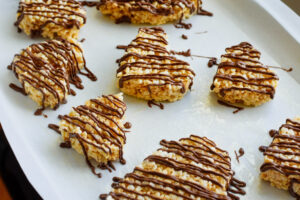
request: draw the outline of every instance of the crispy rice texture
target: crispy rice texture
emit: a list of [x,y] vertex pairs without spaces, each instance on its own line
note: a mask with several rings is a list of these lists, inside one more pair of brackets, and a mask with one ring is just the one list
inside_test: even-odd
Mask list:
[[65,142],[70,142],[73,149],[75,149],[78,153],[83,154],[86,152],[88,159],[93,159],[99,163],[106,163],[109,161],[114,161],[119,159],[124,143],[125,145],[126,140],[123,123],[123,117],[126,107],[121,93],[116,95],[109,95],[100,97],[87,101],[84,105],[73,108],[69,115],[65,115],[61,120],[59,125],[62,137]]
[[17,18],[16,25],[19,29],[23,31],[28,35],[33,37],[41,35],[43,37],[52,39],[58,37],[65,39],[78,38],[79,29],[85,24],[86,18],[86,12],[80,3],[74,0],[20,0],[19,7],[17,14]]
[[227,102],[235,104],[236,103],[241,103],[247,106],[258,106],[271,100],[274,96],[278,78],[275,73],[271,71],[268,67],[259,62],[260,56],[260,52],[253,48],[251,44],[243,42],[238,45],[230,47],[226,49],[226,54],[221,56],[221,62],[218,67],[217,72],[213,80],[212,91],[216,93],[218,97]]
[[192,85],[194,76],[195,75],[188,63],[177,59],[171,55],[168,49],[167,36],[165,32],[160,28],[140,28],[137,37],[127,46],[125,54],[119,61],[119,68],[117,71],[117,77],[118,85],[122,92],[132,96],[147,100],[164,101],[169,101],[171,102],[179,100],[184,97]]

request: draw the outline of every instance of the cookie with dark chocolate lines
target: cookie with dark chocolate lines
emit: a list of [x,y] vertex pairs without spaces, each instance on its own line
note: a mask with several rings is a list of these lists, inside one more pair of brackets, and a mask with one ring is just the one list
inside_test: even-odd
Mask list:
[[227,48],[225,54],[221,56],[221,62],[218,66],[217,72],[213,79],[213,83],[210,89],[214,92],[223,100],[230,103],[242,103],[248,106],[257,106],[269,101],[274,98],[275,92],[277,85],[278,79],[277,75],[266,66],[260,62],[260,57],[261,53],[250,44],[246,42],[243,42],[238,45]]
[[164,101],[168,101],[172,102],[183,98],[192,86],[195,74],[187,62],[178,59],[169,53],[168,46],[167,36],[163,29],[157,27],[155,28],[140,28],[137,36],[129,45],[125,47],[125,54],[122,58],[118,59],[119,67],[117,71],[117,77],[118,85],[122,92],[132,96],[147,100]]

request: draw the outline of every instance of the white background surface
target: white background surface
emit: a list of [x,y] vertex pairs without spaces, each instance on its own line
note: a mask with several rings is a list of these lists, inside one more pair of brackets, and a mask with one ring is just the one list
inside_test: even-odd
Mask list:
[[[246,195],[241,199],[291,199],[288,193],[274,188],[259,179],[259,168],[263,160],[263,156],[258,150],[259,145],[268,145],[271,141],[267,130],[277,128],[288,118],[300,115],[299,91],[300,73],[300,45],[274,19],[255,3],[251,1],[230,0],[226,1],[218,0],[204,1],[204,8],[214,13],[214,17],[195,16],[186,21],[193,24],[192,30],[176,29],[170,24],[163,26],[169,37],[170,48],[174,50],[186,50],[190,48],[193,54],[212,56],[219,56],[224,53],[225,48],[247,40],[262,52],[262,62],[269,65],[293,66],[294,70],[291,74],[275,69],[280,79],[274,100],[259,107],[246,109],[235,115],[231,114],[233,109],[217,105],[215,95],[210,93],[210,86],[217,67],[207,68],[207,60],[196,58],[182,58],[189,62],[197,75],[195,79],[192,91],[180,101],[173,103],[165,103],[165,109],[161,111],[158,107],[148,108],[146,102],[125,95],[125,100],[129,108],[125,118],[133,124],[131,131],[127,136],[127,143],[124,150],[124,156],[127,161],[126,165],[116,165],[117,169],[114,173],[102,172],[103,178],[99,179],[91,173],[83,157],[71,149],[62,149],[58,147],[60,140],[60,136],[46,127],[50,123],[58,123],[56,115],[69,113],[71,107],[83,104],[86,100],[100,95],[118,92],[115,79],[115,72],[117,68],[116,59],[122,56],[123,51],[114,48],[119,44],[128,44],[137,34],[138,26],[125,24],[116,25],[93,8],[88,8],[87,23],[81,31],[80,38],[87,38],[83,45],[88,66],[97,76],[99,81],[93,82],[83,77],[85,90],[76,90],[77,96],[68,98],[68,104],[62,106],[56,111],[46,111],[48,118],[39,117],[32,115],[36,108],[36,104],[27,97],[15,92],[8,87],[9,82],[18,83],[12,72],[5,68],[12,61],[14,54],[37,40],[33,40],[23,34],[18,34],[16,29],[13,25],[17,8],[17,0],[7,1],[2,0],[0,10],[0,22],[1,26],[0,39],[0,60],[1,64],[0,73],[0,118],[7,137],[25,173],[31,182],[44,199],[98,199],[98,195],[109,191],[113,176],[121,176],[130,171],[148,155],[158,148],[158,144],[161,139],[177,139],[193,134],[207,137],[213,140],[222,148],[227,150],[232,157],[232,166],[236,173],[238,178],[247,182]],[[240,164],[235,160],[234,151],[244,147],[245,154],[240,160]],[[188,40],[180,39],[183,33],[188,36]],[[205,34],[194,34],[202,31],[209,31]]]

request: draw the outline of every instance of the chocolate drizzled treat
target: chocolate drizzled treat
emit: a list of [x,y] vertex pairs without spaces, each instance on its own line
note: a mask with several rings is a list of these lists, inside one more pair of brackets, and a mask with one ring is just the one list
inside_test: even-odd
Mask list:
[[103,195],[99,196],[108,200],[117,199],[161,199],[165,200],[184,199],[190,200],[197,199],[209,199],[214,200],[221,199],[225,200],[240,199],[232,193],[246,194],[241,187],[245,187],[244,183],[233,178],[234,173],[231,169],[231,160],[227,152],[217,147],[215,143],[205,137],[200,137],[192,135],[188,138],[183,138],[178,141],[169,141],[163,140],[159,143],[163,146],[144,160],[141,165],[137,166],[132,173],[126,174],[124,178],[113,178],[112,190],[107,196]]
[[[69,42],[62,39],[60,40],[51,40],[44,42],[31,45],[15,56],[9,68],[13,70],[16,76],[22,85],[22,88],[17,89],[24,91],[22,93],[26,94],[33,100],[43,109],[49,107],[55,110],[62,103],[66,103],[66,97],[71,93],[75,95],[73,90],[70,87],[70,82],[79,88],[83,88],[81,80],[77,75],[79,73],[87,76],[93,80],[97,78],[86,68],[83,53],[80,45],[74,40]],[[12,84],[11,85],[12,89],[16,89],[18,88]],[[81,72],[81,69],[86,69],[87,73]]]
[[117,76],[120,90],[125,93],[145,100],[166,101],[172,102],[181,99],[191,87],[193,83],[193,78],[195,75],[187,62],[177,59],[173,56],[171,56],[168,47],[167,36],[162,28],[140,28],[137,37],[129,45],[124,47],[126,52],[124,56],[118,60],[119,68],[117,71]]
[[289,190],[292,196],[296,197],[298,200],[300,197],[300,118],[298,117],[293,120],[289,119],[286,120],[286,124],[283,124],[279,129],[279,131],[272,130],[272,134],[270,134],[273,138],[272,143],[267,147],[261,146],[260,150],[264,152],[264,162],[260,169],[261,173],[260,177],[264,180],[269,181],[271,185],[276,187],[280,189]]
[[21,32],[22,29],[27,35],[34,37],[35,36],[40,36],[52,39],[57,36],[64,39],[73,38],[77,39],[79,30],[86,22],[86,12],[82,5],[78,1],[74,0],[20,0],[19,7],[17,13],[17,20],[15,24]]
[[130,22],[136,24],[141,24],[146,23],[155,25],[164,24],[171,21],[177,21],[181,18],[185,19],[197,13],[197,10],[201,10],[202,4],[201,0],[156,0],[152,1],[148,0],[102,0],[101,4],[98,8],[103,14],[108,15],[117,23],[124,22]]
[[100,166],[102,167],[109,165],[114,169],[111,161],[119,160],[123,165],[126,162],[123,158],[123,146],[126,142],[125,129],[123,123],[123,117],[126,110],[126,105],[123,101],[123,97],[121,93],[116,95],[108,95],[89,100],[83,105],[73,108],[69,115],[58,116],[61,120],[59,124],[59,129],[65,143],[70,143],[71,147],[79,153],[84,155],[88,164],[96,175],[95,170],[90,161],[92,159],[101,164]]
[[261,53],[255,49],[254,49],[252,45],[246,42],[243,42],[238,45],[226,48],[226,54],[221,56],[221,62],[218,66],[217,74],[214,76],[213,83],[211,87],[211,90],[216,93],[222,99],[230,103],[242,103],[248,106],[257,106],[262,104],[274,98],[275,90],[277,83],[278,78],[276,74],[270,70],[267,66],[262,64],[259,60]]

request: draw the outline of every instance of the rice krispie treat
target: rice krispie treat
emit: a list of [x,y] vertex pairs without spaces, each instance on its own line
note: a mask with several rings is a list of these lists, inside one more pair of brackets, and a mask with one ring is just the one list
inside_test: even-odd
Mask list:
[[218,66],[217,74],[214,76],[213,83],[211,87],[212,91],[216,93],[222,99],[230,103],[242,103],[248,106],[257,106],[262,104],[274,98],[275,90],[277,83],[278,78],[276,74],[270,70],[268,66],[264,65],[259,61],[261,53],[255,49],[254,49],[252,45],[246,42],[243,42],[239,44],[226,49],[226,54],[221,56],[221,62]]
[[103,14],[108,15],[114,20],[118,23],[123,22],[130,22],[136,24],[141,24],[146,23],[155,25],[164,24],[171,21],[175,21],[183,18],[184,19],[188,18],[193,14],[197,13],[197,10],[201,10],[202,4],[201,0],[166,0],[162,1],[138,0],[102,0],[100,5],[98,8]]
[[108,95],[89,100],[83,105],[77,107],[73,107],[72,111],[67,115],[59,116],[60,120],[59,128],[63,140],[71,145],[71,147],[79,153],[84,155],[88,164],[95,174],[95,169],[90,161],[92,159],[101,165],[101,167],[114,168],[111,161],[119,160],[122,164],[126,164],[123,158],[123,146],[126,142],[126,138],[123,123],[122,123],[124,114],[126,110],[126,105],[123,101],[123,97],[121,93],[116,95]]
[[124,93],[147,100],[164,101],[168,101],[172,102],[181,99],[191,87],[193,83],[194,73],[187,62],[177,59],[169,54],[167,36],[163,29],[157,27],[155,28],[140,28],[137,37],[129,45],[125,47],[126,51],[125,55],[118,60],[119,68],[117,71],[117,76],[119,87]]
[[[124,178],[114,178],[115,183],[112,184],[112,191],[107,195],[100,195],[100,198],[109,200],[116,199],[122,200],[125,199],[161,199],[165,200],[186,199],[190,200],[201,199],[225,199],[223,200],[238,199],[233,193],[246,194],[242,189],[246,184],[233,178],[234,173],[231,169],[231,160],[227,152],[217,147],[215,143],[205,137],[200,137],[192,135],[188,138],[183,138],[178,141],[169,141],[163,140],[159,143],[163,146],[144,160],[141,165],[137,166],[132,173],[126,174]],[[237,186],[233,189],[233,185]]]
[[20,0],[19,7],[17,13],[17,20],[15,24],[19,29],[24,31],[27,35],[34,36],[41,36],[52,39],[56,37],[65,38],[63,39],[73,38],[77,39],[79,30],[86,22],[86,12],[81,3],[75,0]]
[[264,162],[260,169],[261,173],[260,177],[264,180],[269,181],[271,185],[276,187],[280,189],[289,190],[292,196],[296,197],[297,199],[300,198],[300,118],[298,117],[293,120],[289,119],[286,120],[286,124],[283,124],[279,129],[279,131],[273,130],[270,131],[270,135],[274,138],[272,142],[268,147],[260,147],[260,150],[264,152]]
[[[69,42],[62,39],[60,40],[51,40],[31,45],[15,56],[10,66],[13,71],[20,82],[25,93],[43,109],[49,107],[53,109],[58,108],[59,104],[66,102],[66,96],[71,93],[75,95],[74,91],[70,87],[70,83],[74,84],[78,88],[82,88],[81,79],[76,75],[79,73],[87,76],[93,80],[97,79],[86,67],[82,50],[79,44],[74,40]],[[81,69],[86,69],[88,73],[81,72]]]

